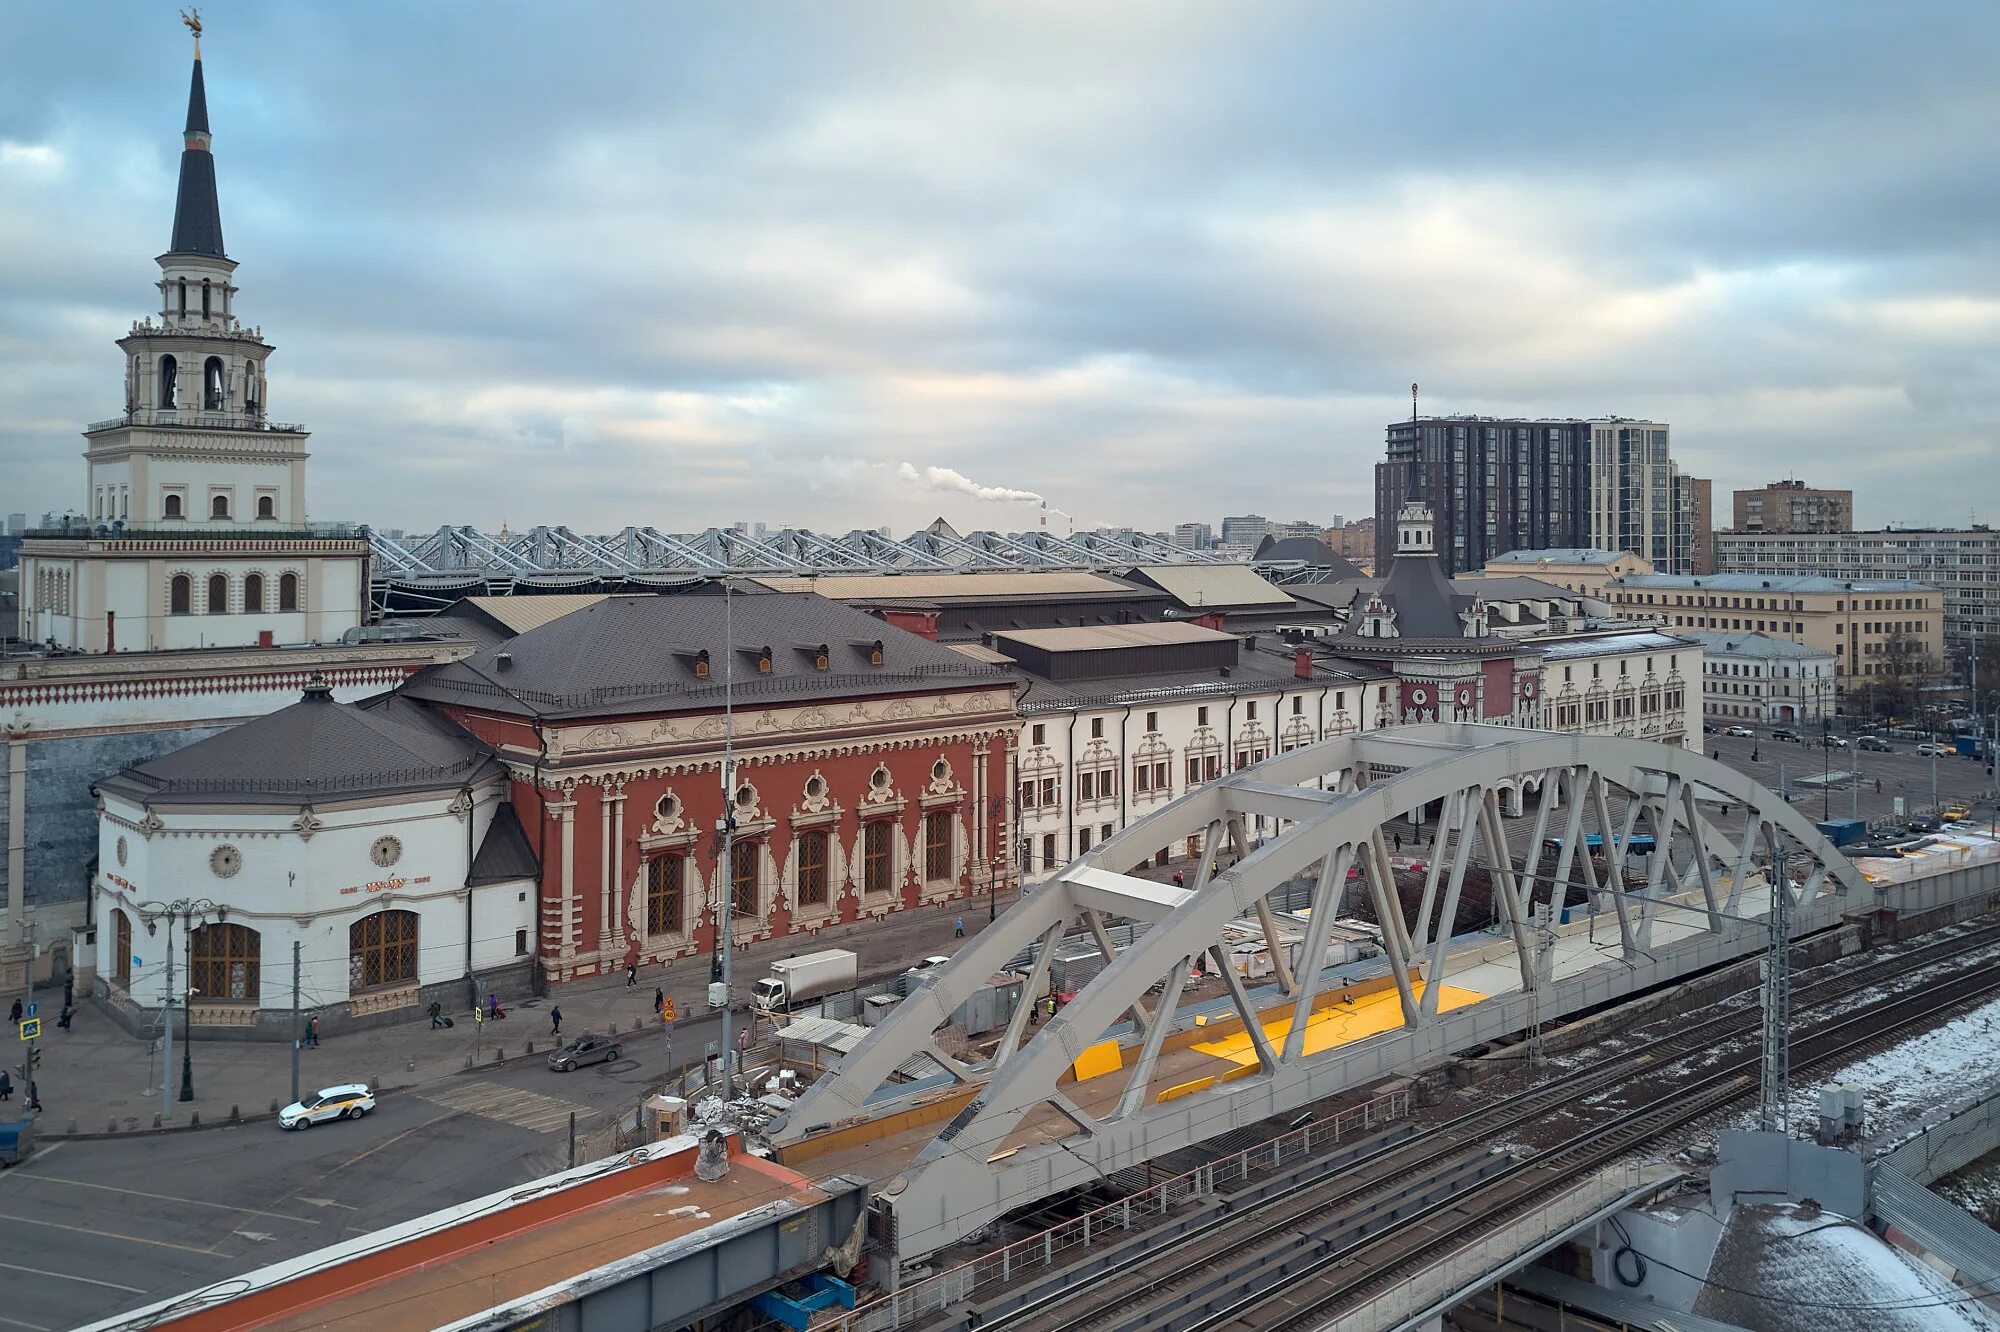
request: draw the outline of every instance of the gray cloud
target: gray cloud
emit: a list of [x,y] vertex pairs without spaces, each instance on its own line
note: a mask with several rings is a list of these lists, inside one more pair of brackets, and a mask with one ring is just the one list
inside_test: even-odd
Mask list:
[[[1024,512],[895,482],[903,461],[1043,494],[1082,520],[1159,524],[1250,508],[1286,517],[1365,513],[1384,421],[1403,415],[1412,378],[1437,410],[1643,414],[1673,421],[1678,456],[1726,490],[1790,471],[1861,491],[1864,520],[1957,518],[2000,504],[2000,248],[2000,98],[1987,69],[2000,17],[1974,6],[1481,4],[825,7],[799,3],[696,12],[633,2],[576,9],[474,4],[209,7],[206,49],[224,217],[248,315],[276,342],[273,410],[315,428],[314,511],[418,528],[449,522],[691,527],[748,518],[822,526],[1025,523]],[[0,490],[37,510],[79,500],[76,428],[116,409],[116,334],[146,309],[171,210],[187,50],[169,16],[135,0],[106,10],[53,7],[16,17],[25,62],[0,92]]]

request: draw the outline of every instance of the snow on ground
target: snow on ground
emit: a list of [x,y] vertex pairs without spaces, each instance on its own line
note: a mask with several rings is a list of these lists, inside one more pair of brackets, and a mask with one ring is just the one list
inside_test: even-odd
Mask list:
[[1935,1271],[1906,1256],[1845,1217],[1795,1206],[1736,1206],[1693,1312],[1704,1316],[1775,1332],[2000,1332],[2000,1320]]
[[1866,1132],[1872,1136],[1918,1120],[1925,1111],[1992,1089],[2000,1061],[2000,1000],[1995,1000],[1885,1051],[1793,1085],[1798,1107],[1816,1116],[1818,1091],[1823,1085],[1842,1084],[1861,1089],[1867,1114]]
[[1932,1190],[1991,1226],[2000,1225],[2000,1152],[1982,1158],[1954,1174],[1931,1184]]

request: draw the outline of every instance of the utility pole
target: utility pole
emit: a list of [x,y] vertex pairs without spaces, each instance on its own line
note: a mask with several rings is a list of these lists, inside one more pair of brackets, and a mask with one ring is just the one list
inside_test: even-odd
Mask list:
[[1790,893],[1788,858],[1781,841],[1774,839],[1776,850],[1771,871],[1771,896],[1767,922],[1769,932],[1763,979],[1763,1014],[1760,1107],[1760,1126],[1767,1132],[1789,1132],[1788,1100],[1789,1084],[1788,1050],[1790,993],[1788,962],[1790,918]]
[[[31,920],[25,926],[26,952],[25,956],[23,1014],[32,1018],[35,1013],[34,998],[34,965],[36,957],[36,924]],[[33,1109],[38,1103],[35,1082],[38,1066],[37,1041],[26,1042],[23,1067],[23,1098]]]
[[291,1058],[291,1101],[296,1104],[301,1098],[300,1080],[301,1010],[301,942],[295,938],[292,945],[292,1008],[294,1040]]
[[716,826],[721,835],[717,895],[717,959],[709,990],[709,1006],[721,1009],[722,1098],[725,1104],[732,1098],[733,1079],[730,1066],[734,1051],[731,999],[732,962],[731,948],[734,907],[734,869],[733,846],[735,795],[733,748],[733,674],[734,662],[732,581],[724,574],[725,637],[724,672],[724,745],[721,778],[723,813]]
[[164,1039],[162,1050],[161,1084],[162,1120],[171,1113],[172,1059],[173,1033],[172,1014],[175,989],[173,944],[171,928],[172,920],[169,916],[166,933],[167,959],[165,990],[162,1003]]

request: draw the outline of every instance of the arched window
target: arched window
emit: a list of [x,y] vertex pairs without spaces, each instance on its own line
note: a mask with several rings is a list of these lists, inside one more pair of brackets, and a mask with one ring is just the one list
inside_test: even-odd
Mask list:
[[797,874],[796,891],[798,904],[804,906],[823,906],[827,903],[829,872],[829,833],[822,831],[813,831],[800,835],[797,845]]
[[267,495],[257,497],[257,518],[262,519],[275,519],[275,497]]
[[866,893],[881,893],[890,891],[893,886],[892,822],[888,820],[877,820],[864,825],[863,850],[863,886]]
[[132,947],[132,926],[130,918],[122,909],[114,909],[115,926],[114,933],[114,943],[115,953],[113,971],[118,984],[129,989],[131,981]]
[[263,596],[264,580],[261,574],[252,573],[245,577],[243,592],[243,612],[248,613],[258,613],[263,611]]
[[389,985],[413,982],[417,979],[418,918],[415,913],[402,910],[384,910],[359,920],[350,927],[350,991],[355,992]]
[[760,849],[757,843],[750,841],[732,843],[730,860],[731,898],[735,914],[740,917],[755,917],[758,912],[758,860]]
[[292,573],[286,573],[281,576],[279,584],[279,599],[278,610],[283,611],[296,611],[298,607],[298,576]]
[[163,355],[160,360],[159,367],[160,380],[158,402],[161,409],[173,409],[177,407],[177,380],[178,368],[176,358],[171,355]]
[[229,509],[229,501],[226,495],[218,494],[211,497],[211,517],[215,519],[226,519],[230,516]]
[[216,574],[210,576],[207,581],[206,614],[228,614],[228,581],[225,575]]
[[182,615],[191,614],[191,579],[188,575],[182,574],[173,576],[170,582],[170,614]]
[[256,930],[240,924],[219,923],[202,926],[191,933],[188,945],[191,986],[195,997],[222,1000],[259,1000],[260,936]]
[[202,317],[206,319],[211,317],[212,310],[211,303],[211,280],[203,279],[201,286],[201,303]]
[[646,862],[646,933],[651,936],[682,933],[684,927],[684,906],[683,889],[685,874],[685,861],[682,855],[670,854]]
[[204,411],[225,411],[225,376],[224,363],[220,357],[210,356],[204,363],[204,388],[203,399]]
[[188,311],[188,291],[186,279],[179,279],[178,284],[178,315],[182,318],[186,318]]
[[244,369],[245,403],[246,411],[254,412],[257,407],[258,394],[257,379],[257,369],[254,363],[247,363]]
[[171,519],[177,519],[183,517],[182,499],[179,494],[169,493],[164,497],[163,508],[163,517]]
[[935,883],[949,880],[952,876],[951,833],[952,815],[945,810],[925,814],[924,819],[925,857],[925,878],[927,882]]

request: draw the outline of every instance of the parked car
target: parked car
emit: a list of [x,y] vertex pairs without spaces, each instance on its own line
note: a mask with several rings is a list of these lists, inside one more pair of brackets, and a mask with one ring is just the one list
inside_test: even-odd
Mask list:
[[1799,736],[1796,730],[1784,727],[1773,728],[1771,738],[1775,741],[1791,741],[1795,742],[1799,740]]
[[1943,756],[1950,752],[1947,746],[1933,742],[1927,741],[1916,745],[1916,753],[1920,756],[1928,757],[1933,756]]
[[1845,749],[1849,747],[1849,743],[1846,738],[1832,735],[1823,735],[1822,739],[1822,747],[1836,749]]
[[1867,735],[1857,738],[1856,747],[1861,750],[1880,752],[1893,752],[1892,746],[1880,736]]
[[905,970],[901,975],[913,981],[922,980],[952,961],[949,956],[932,955],[925,958]]
[[1755,735],[1750,727],[1741,725],[1731,725],[1726,727],[1724,732],[1728,737],[1751,738]]
[[369,1087],[361,1082],[327,1087],[288,1106],[279,1112],[278,1123],[285,1130],[303,1130],[318,1122],[345,1119],[359,1119],[375,1108],[376,1102]]
[[549,1054],[547,1061],[550,1069],[561,1072],[569,1072],[588,1064],[612,1061],[621,1057],[622,1046],[610,1037],[584,1034]]

